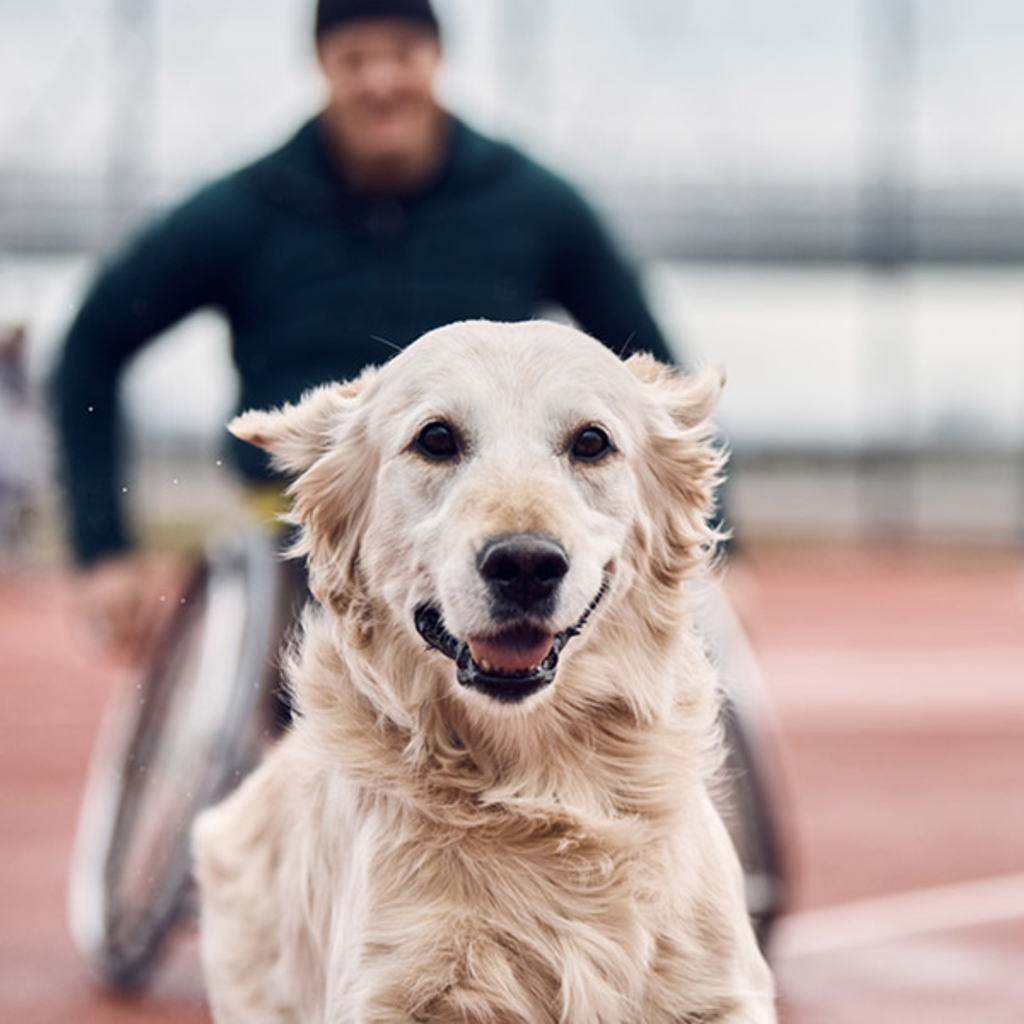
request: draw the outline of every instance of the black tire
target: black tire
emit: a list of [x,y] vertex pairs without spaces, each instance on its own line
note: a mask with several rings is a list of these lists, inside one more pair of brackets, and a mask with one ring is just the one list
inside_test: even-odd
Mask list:
[[740,623],[720,589],[709,593],[708,611],[704,626],[713,659],[717,664],[724,694],[721,718],[725,755],[717,801],[744,870],[747,905],[762,951],[768,952],[774,924],[784,909],[786,894],[786,863],[776,814],[779,796],[771,750],[766,747],[773,732],[757,663]]
[[266,691],[273,688],[282,625],[278,559],[270,539],[254,532],[212,547],[197,564],[151,665],[142,675],[112,695],[92,757],[82,803],[69,880],[69,919],[75,943],[104,983],[122,991],[143,986],[174,928],[191,911],[190,830],[195,814],[228,793],[252,767],[275,728]]
[[726,748],[724,775],[726,790],[724,797],[725,819],[744,871],[747,906],[762,951],[767,953],[774,925],[783,910],[785,890],[784,864],[764,767],[760,760],[750,728],[733,702],[727,700],[722,711],[722,722]]

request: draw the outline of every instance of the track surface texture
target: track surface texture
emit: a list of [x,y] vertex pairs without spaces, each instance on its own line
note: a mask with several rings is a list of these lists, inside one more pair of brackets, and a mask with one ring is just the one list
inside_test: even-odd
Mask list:
[[[767,699],[766,727],[790,877],[789,905],[770,952],[779,979],[781,1019],[787,1024],[978,1024],[1017,1024],[1024,1019],[1024,725],[1024,551],[760,550],[729,572],[728,584],[759,658]],[[0,657],[3,713],[0,719],[0,857],[5,883],[0,890],[0,1019],[21,1024],[204,1024],[208,1021],[192,936],[179,940],[145,994],[128,999],[105,994],[81,962],[67,935],[64,908],[65,875],[84,768],[112,673],[74,630],[72,581],[58,573],[15,570],[0,576]]]

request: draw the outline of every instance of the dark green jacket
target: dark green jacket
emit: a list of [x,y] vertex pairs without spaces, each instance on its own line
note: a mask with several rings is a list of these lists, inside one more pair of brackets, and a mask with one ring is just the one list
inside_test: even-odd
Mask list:
[[[436,177],[418,193],[401,197],[370,197],[350,192],[335,169],[315,118],[278,151],[209,186],[153,226],[99,276],[70,330],[55,380],[72,542],[79,561],[88,562],[129,546],[119,498],[122,483],[117,428],[117,389],[124,364],[158,333],[201,307],[217,308],[228,318],[241,385],[240,408],[265,407],[295,400],[308,386],[356,375],[366,364],[385,361],[388,344],[405,346],[429,329],[468,317],[510,321],[529,319],[553,305],[564,308],[583,328],[617,351],[647,350],[666,360],[670,356],[635,281],[595,216],[570,186],[511,147],[488,139],[452,119],[448,156]],[[235,453],[243,471],[255,477],[268,475],[263,453],[241,445]]]

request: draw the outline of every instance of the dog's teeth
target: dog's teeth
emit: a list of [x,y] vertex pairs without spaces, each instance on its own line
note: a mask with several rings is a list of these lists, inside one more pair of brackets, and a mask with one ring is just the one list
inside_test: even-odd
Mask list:
[[469,649],[470,656],[480,670],[488,674],[496,676],[506,676],[510,677],[533,674],[541,668],[541,662],[524,668],[515,670],[506,669],[496,665],[488,659],[479,655],[471,643]]

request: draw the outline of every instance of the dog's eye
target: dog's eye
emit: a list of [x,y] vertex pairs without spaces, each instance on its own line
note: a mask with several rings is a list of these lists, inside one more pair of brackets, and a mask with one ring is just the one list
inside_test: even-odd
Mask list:
[[422,429],[416,440],[414,447],[420,453],[434,460],[445,460],[457,458],[460,453],[458,438],[452,427],[442,421],[436,421],[430,423]]
[[591,426],[584,429],[577,434],[571,445],[570,452],[573,458],[579,461],[590,462],[600,461],[612,452],[613,448],[609,438],[605,431],[598,427]]

